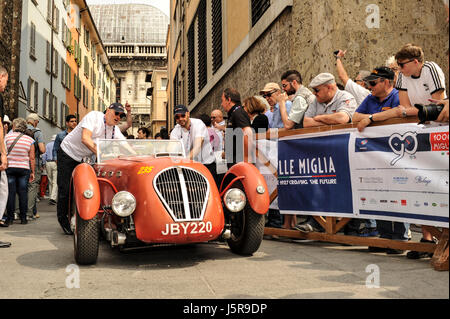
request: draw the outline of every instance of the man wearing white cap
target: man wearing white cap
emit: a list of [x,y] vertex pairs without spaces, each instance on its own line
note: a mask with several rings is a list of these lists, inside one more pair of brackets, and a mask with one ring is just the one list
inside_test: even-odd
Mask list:
[[[305,114],[303,125],[305,127],[309,127],[325,125],[332,125],[350,123],[357,106],[355,98],[350,93],[338,89],[333,75],[329,73],[321,73],[311,81],[310,86],[313,90],[313,94],[316,96],[316,100],[310,104]],[[304,222],[295,226],[295,228],[303,232],[312,232],[310,231],[320,232],[323,228],[310,216],[308,216],[307,220]]]
[[56,204],[57,194],[57,169],[56,160],[53,156],[54,142],[56,138],[56,134],[52,136],[51,141],[46,146],[46,152],[42,155],[43,164],[46,170],[49,186],[49,202],[52,206]]
[[[280,86],[276,83],[267,83],[264,88],[260,91],[260,95],[265,98],[268,103],[273,110],[271,115],[273,116],[269,120],[269,128],[283,128],[284,126],[280,110],[280,105],[276,99],[276,97],[281,91]],[[286,112],[289,114],[292,106],[292,102],[288,100],[285,103]]]
[[321,73],[314,78],[309,85],[312,89],[316,99],[309,107],[305,113],[304,124],[303,122],[304,127],[309,127],[325,125],[333,125],[350,123],[353,115],[357,107],[356,101],[353,95],[345,91],[339,90],[336,84],[334,76],[329,73]]

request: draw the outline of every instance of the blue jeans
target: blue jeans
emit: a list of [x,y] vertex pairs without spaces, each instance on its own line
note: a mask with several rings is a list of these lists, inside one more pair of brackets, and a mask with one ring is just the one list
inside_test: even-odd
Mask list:
[[9,195],[8,193],[7,212],[7,216],[10,221],[14,220],[15,201],[16,193],[18,194],[19,200],[19,206],[20,216],[21,220],[26,220],[27,209],[28,205],[28,191],[27,189],[30,176],[31,170],[22,168],[8,168],[6,171],[8,178],[8,187]]

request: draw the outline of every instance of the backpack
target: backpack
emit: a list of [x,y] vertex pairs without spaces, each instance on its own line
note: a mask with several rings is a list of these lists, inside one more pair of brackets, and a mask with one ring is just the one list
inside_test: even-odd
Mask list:
[[31,137],[35,142],[35,159],[38,160],[40,159],[40,155],[44,153],[42,153],[40,152],[37,139],[35,137],[35,133],[41,130],[36,128],[32,129],[27,128],[25,131],[25,134]]

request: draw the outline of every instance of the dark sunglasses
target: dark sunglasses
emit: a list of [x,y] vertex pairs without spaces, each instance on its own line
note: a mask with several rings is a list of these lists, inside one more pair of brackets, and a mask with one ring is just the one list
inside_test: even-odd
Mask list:
[[177,120],[181,118],[185,118],[186,116],[186,114],[179,114],[175,115],[175,117],[176,121]]
[[321,89],[322,88],[312,88],[315,93],[318,93]]
[[379,79],[381,80],[375,80],[367,81],[366,84],[372,87],[376,86],[378,83],[382,82],[383,79]]
[[412,59],[406,62],[397,62],[398,66],[401,68],[405,67],[403,66],[411,62],[415,61],[415,59]]
[[270,98],[273,94],[277,92],[277,90],[273,90],[273,91],[265,93],[263,95],[264,98]]
[[117,112],[116,110],[115,115],[116,116],[120,116],[120,118],[123,118],[127,116],[122,112]]

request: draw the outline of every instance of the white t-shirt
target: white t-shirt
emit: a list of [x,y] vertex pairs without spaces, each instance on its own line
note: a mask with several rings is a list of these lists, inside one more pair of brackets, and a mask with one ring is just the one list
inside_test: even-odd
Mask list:
[[92,111],[87,114],[71,133],[66,136],[61,144],[62,150],[69,156],[80,163],[84,157],[89,157],[93,155],[92,151],[87,146],[82,143],[82,130],[85,128],[92,132],[92,138],[95,142],[96,139],[117,139],[124,140],[125,138],[118,127],[114,126],[105,125],[105,114],[97,111]]
[[203,139],[202,147],[200,152],[194,158],[194,160],[202,163],[203,164],[210,164],[214,162],[215,158],[212,147],[210,143],[210,139],[208,131],[206,125],[200,119],[190,118],[191,124],[189,131],[177,124],[171,132],[170,139],[175,140],[182,140],[186,154],[187,156],[192,149],[194,144],[194,140],[199,137]]
[[358,107],[370,93],[370,91],[354,82],[353,80],[349,79],[346,84],[345,87],[345,91],[346,91],[352,94],[355,97]]
[[400,73],[395,87],[400,91],[407,91],[411,105],[419,104],[428,105],[432,103],[427,100],[432,98],[432,94],[440,90],[445,90],[445,76],[441,68],[435,62],[425,62],[419,77],[410,76],[406,76]]

